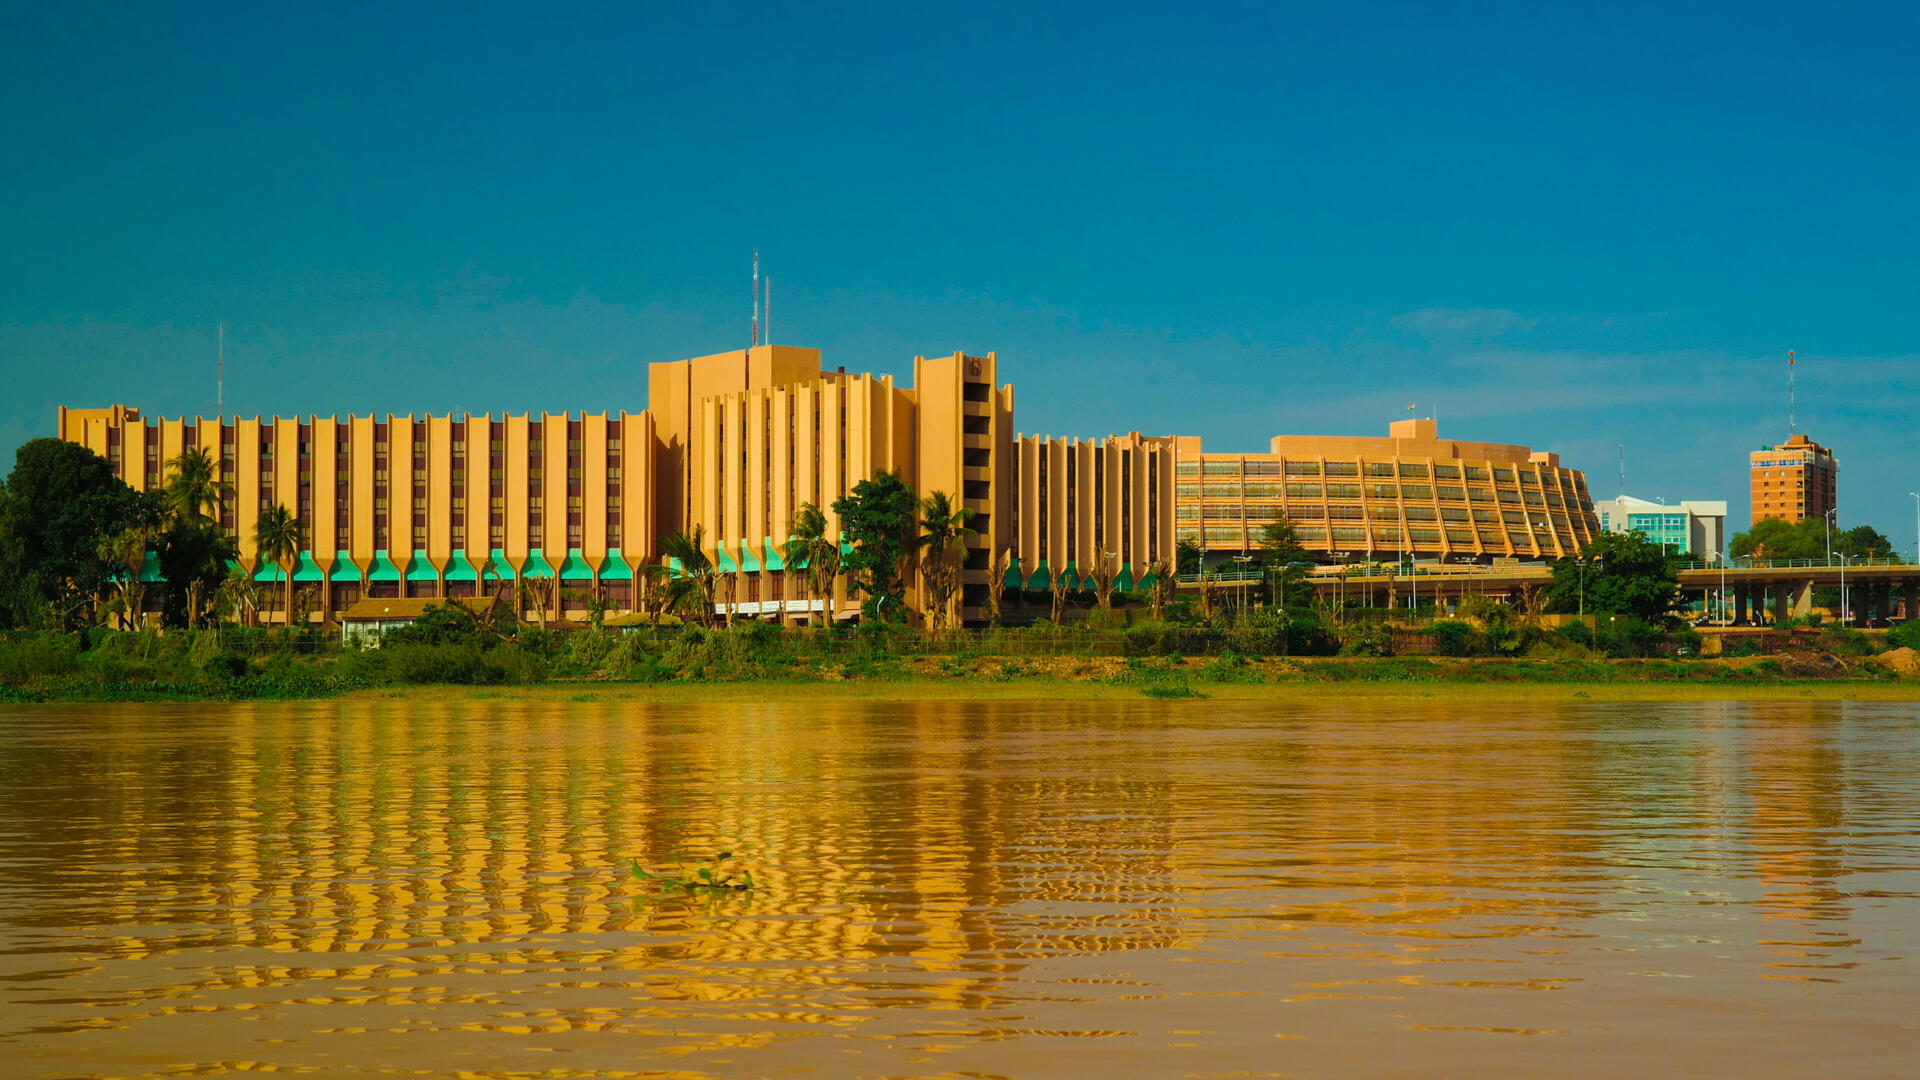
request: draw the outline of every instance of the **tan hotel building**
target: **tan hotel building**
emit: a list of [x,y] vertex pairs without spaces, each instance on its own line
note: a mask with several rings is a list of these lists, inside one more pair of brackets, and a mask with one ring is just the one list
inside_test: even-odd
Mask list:
[[1095,440],[1016,435],[1012,386],[999,384],[996,355],[915,358],[912,387],[895,386],[892,377],[823,369],[817,349],[763,346],[650,366],[647,409],[638,413],[145,419],[136,408],[60,409],[59,436],[96,450],[138,491],[162,486],[166,462],[193,445],[206,449],[234,490],[221,509],[223,524],[239,538],[241,564],[263,581],[280,579],[252,550],[260,510],[279,502],[295,512],[308,539],[293,576],[322,620],[364,596],[467,597],[528,581],[553,616],[585,610],[587,595],[603,595],[615,612],[633,609],[635,568],[659,561],[660,537],[697,526],[726,583],[726,605],[740,616],[823,619],[823,601],[807,598],[779,554],[797,509],[812,502],[837,529],[831,503],[880,470],[898,470],[917,492],[945,491],[974,513],[962,573],[961,616],[981,619],[999,556],[1014,556],[1003,583],[1041,589],[1059,576],[1083,585],[1098,560],[1110,560],[1121,588],[1143,585],[1180,539],[1194,539],[1219,558],[1257,548],[1262,523],[1286,513],[1309,548],[1359,559],[1398,551],[1401,521],[1416,555],[1460,559],[1557,557],[1598,532],[1581,474],[1524,447],[1439,441],[1429,420],[1400,423],[1387,439],[1275,438],[1268,454],[1202,454],[1199,439],[1121,435]]

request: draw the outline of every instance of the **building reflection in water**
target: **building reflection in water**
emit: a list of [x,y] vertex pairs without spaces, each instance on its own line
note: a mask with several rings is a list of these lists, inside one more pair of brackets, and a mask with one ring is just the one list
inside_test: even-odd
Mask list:
[[[1243,705],[966,703],[757,705],[480,703],[342,703],[23,712],[0,737],[0,865],[8,1039],[57,1059],[209,1034],[208,1017],[255,1018],[295,1064],[333,1038],[517,1037],[610,1032],[647,1038],[646,1052],[698,1056],[786,1048],[820,1032],[863,1033],[882,1015],[920,1015],[885,1036],[934,1060],[964,1038],[1136,1037],[1152,1002],[1205,992],[1273,996],[1267,1007],[1365,1008],[1368,1025],[1435,989],[1559,990],[1705,963],[1706,949],[1750,954],[1714,978],[1839,979],[1889,944],[1879,919],[1856,918],[1850,875],[1871,880],[1874,912],[1913,901],[1894,875],[1914,865],[1914,747],[1889,736],[1885,718],[1839,705],[1528,705],[1508,717],[1458,706],[1344,703],[1303,710]],[[746,895],[658,895],[626,870],[702,860],[733,850],[759,885]],[[1494,1025],[1467,999],[1432,996],[1400,1031],[1549,1031],[1529,1004]]]

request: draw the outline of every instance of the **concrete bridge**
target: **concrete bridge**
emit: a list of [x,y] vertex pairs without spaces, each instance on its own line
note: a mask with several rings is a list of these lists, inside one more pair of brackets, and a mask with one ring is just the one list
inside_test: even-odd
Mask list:
[[[1676,574],[1683,597],[1703,599],[1708,611],[1724,611],[1732,625],[1782,624],[1811,612],[1814,588],[1844,588],[1851,625],[1864,627],[1912,618],[1920,608],[1920,564],[1879,562],[1772,561],[1743,559],[1726,564],[1698,562],[1683,564]],[[1405,565],[1369,564],[1314,568],[1308,576],[1323,598],[1337,602],[1358,600],[1371,606],[1400,606],[1417,597],[1420,604],[1437,603],[1450,608],[1468,595],[1486,595],[1525,607],[1543,597],[1551,579],[1551,566],[1537,563],[1500,565],[1456,564],[1420,565],[1411,573]],[[1265,573],[1252,566],[1227,568],[1212,576],[1230,600],[1236,590],[1252,590]],[[1176,579],[1180,589],[1198,588],[1198,577],[1184,574]]]

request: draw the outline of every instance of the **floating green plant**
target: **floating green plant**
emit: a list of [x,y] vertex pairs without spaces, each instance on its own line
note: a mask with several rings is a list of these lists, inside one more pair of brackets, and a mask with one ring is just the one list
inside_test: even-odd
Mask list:
[[630,871],[637,880],[656,883],[665,891],[679,890],[689,892],[749,891],[755,887],[751,871],[742,868],[737,871],[724,866],[733,856],[731,852],[721,852],[709,863],[696,864],[691,870],[683,865],[677,874],[649,871],[635,862]]

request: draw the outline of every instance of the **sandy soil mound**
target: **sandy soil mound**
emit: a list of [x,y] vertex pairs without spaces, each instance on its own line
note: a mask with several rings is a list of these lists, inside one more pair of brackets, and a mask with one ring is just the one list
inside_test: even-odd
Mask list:
[[1876,659],[1889,667],[1902,679],[1913,679],[1920,678],[1920,653],[1909,647],[1901,647],[1882,654]]

